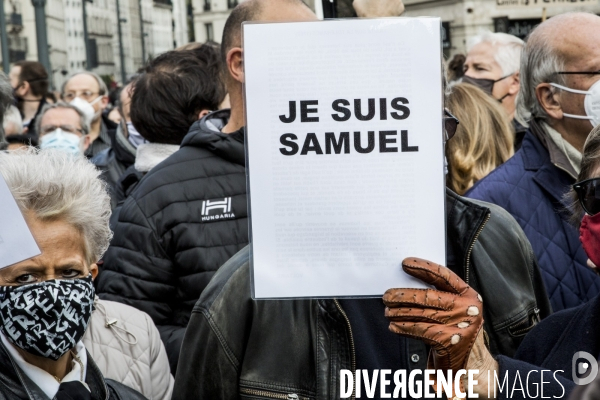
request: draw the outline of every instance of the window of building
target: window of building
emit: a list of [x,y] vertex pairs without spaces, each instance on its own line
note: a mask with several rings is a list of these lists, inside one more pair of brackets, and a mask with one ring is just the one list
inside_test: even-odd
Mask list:
[[204,11],[210,11],[211,9],[211,0],[204,0],[204,8],[203,6]]
[[236,7],[238,4],[238,0],[227,0],[228,8],[228,9],[232,9]]
[[213,24],[211,23],[207,23],[205,24],[206,32],[206,41],[214,41]]

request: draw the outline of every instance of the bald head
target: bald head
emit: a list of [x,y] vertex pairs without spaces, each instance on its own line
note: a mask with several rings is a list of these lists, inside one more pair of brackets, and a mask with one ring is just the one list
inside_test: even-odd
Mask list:
[[530,34],[522,54],[521,63],[521,95],[518,101],[518,109],[520,114],[525,116],[529,113],[547,121],[552,118],[539,100],[536,90],[540,85],[551,82],[563,85],[582,85],[583,91],[589,87],[589,83],[579,81],[592,76],[556,74],[561,71],[595,71],[600,69],[600,17],[589,13],[573,12],[555,16],[542,23]]
[[228,18],[225,25],[221,44],[222,60],[226,64],[227,53],[234,47],[241,47],[241,23],[248,21],[281,22],[306,21],[317,20],[316,16],[308,6],[301,0],[247,0],[235,7]]
[[584,55],[589,52],[600,48],[600,17],[591,13],[575,12],[558,15],[549,19],[537,27],[531,34],[528,40],[528,44],[532,46],[545,45],[551,47],[556,56],[560,58],[565,65],[574,62],[579,63]]

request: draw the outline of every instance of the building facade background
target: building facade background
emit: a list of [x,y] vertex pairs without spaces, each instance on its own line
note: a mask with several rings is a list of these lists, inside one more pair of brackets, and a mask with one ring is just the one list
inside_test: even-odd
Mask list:
[[[88,67],[83,28],[83,0],[46,0],[46,18],[53,88],[58,88],[71,73],[88,68],[99,74],[108,82],[122,82],[122,71],[127,79],[138,71],[148,59],[192,41],[201,42],[211,41],[220,42],[225,23],[232,9],[237,5],[239,0],[89,0],[85,3],[90,51],[90,63]],[[466,53],[471,39],[485,30],[510,33],[524,39],[529,32],[545,18],[569,11],[584,11],[600,14],[599,0],[404,0],[406,10],[404,16],[436,16],[442,19],[443,49],[444,55],[449,58],[458,53]],[[0,0],[4,2],[7,25],[10,61],[38,60],[33,0]],[[304,0],[319,16],[323,16],[323,0]],[[336,0],[341,13],[351,14],[351,0]],[[119,6],[120,22],[116,17]],[[119,24],[121,29],[121,37],[119,41]]]
[[[157,55],[188,43],[193,36],[190,0],[89,0],[85,3],[90,60],[88,65],[84,34],[83,15],[83,0],[46,0],[45,8],[51,72],[52,87],[58,90],[71,73],[87,69],[96,72],[109,84],[113,82],[122,83],[122,64],[126,81],[141,68],[147,60]],[[38,56],[34,10],[31,0],[3,0],[6,17],[9,54],[10,64],[23,60],[38,60]],[[116,17],[119,6],[120,20]],[[119,38],[119,24],[121,29],[121,37]],[[121,44],[123,49],[121,58]]]

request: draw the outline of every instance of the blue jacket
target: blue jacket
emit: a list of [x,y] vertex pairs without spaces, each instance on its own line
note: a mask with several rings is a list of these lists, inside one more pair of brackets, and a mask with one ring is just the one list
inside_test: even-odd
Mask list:
[[600,293],[600,278],[586,265],[587,257],[579,240],[579,233],[568,221],[563,197],[575,180],[569,174],[552,163],[548,150],[529,129],[524,138],[521,149],[510,159],[476,184],[465,196],[499,205],[508,211],[522,227],[531,244],[538,261],[550,300],[554,311],[577,306],[593,298]]
[[[514,358],[502,356],[496,357],[499,364],[499,376],[503,379],[507,376],[510,390],[503,391],[497,398],[502,399],[516,399],[535,398],[535,391],[539,389],[541,378],[541,370],[553,371],[544,375],[544,398],[562,398],[567,399],[569,393],[576,387],[573,378],[573,358],[576,353],[582,351],[589,353],[597,360],[600,353],[600,296],[581,306],[553,314],[545,319],[526,335]],[[524,392],[519,390],[513,391],[512,387],[517,379],[517,371],[522,380]],[[580,378],[585,378],[588,374],[576,374]],[[526,378],[529,372],[530,377],[527,389]],[[516,388],[520,387],[517,381]],[[536,398],[542,398],[540,394]],[[584,397],[573,397],[580,399]]]

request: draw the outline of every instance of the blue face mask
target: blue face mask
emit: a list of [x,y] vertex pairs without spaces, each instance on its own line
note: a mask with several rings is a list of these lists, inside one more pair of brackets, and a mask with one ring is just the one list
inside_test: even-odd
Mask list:
[[40,146],[41,149],[56,149],[64,151],[77,156],[83,155],[82,142],[81,138],[75,134],[66,132],[59,128],[58,128],[53,131],[42,136]]
[[147,143],[146,139],[140,134],[134,126],[132,122],[128,122],[126,123],[128,135],[128,140],[136,149],[140,144]]

